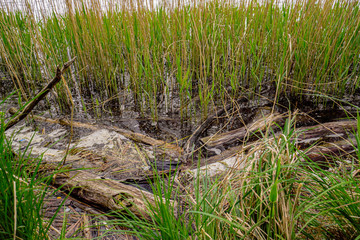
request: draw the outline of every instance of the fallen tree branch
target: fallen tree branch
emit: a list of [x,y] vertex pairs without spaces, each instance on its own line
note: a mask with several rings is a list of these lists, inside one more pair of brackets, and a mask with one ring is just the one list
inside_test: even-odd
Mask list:
[[296,143],[300,148],[304,148],[311,145],[315,142],[322,141],[326,141],[334,139],[346,139],[350,135],[357,131],[357,120],[352,120],[348,121],[341,121],[329,122],[312,126],[300,127],[295,130],[299,133],[296,137]]
[[[308,126],[302,127],[296,129],[297,133],[294,137],[295,145],[300,149],[305,149],[310,146],[321,141],[338,141],[342,139],[346,139],[352,136],[355,131],[357,131],[357,120],[352,120],[348,121],[329,122],[312,126]],[[338,156],[342,153],[347,153],[352,152],[354,148],[352,144],[348,143],[347,144],[335,142],[331,146],[323,147],[315,147],[310,150],[306,153],[309,159],[313,160],[318,162],[327,159],[325,155],[332,156]],[[245,150],[257,142],[248,142],[244,145],[241,145],[230,148],[224,151],[219,155],[214,156],[209,158],[202,159],[200,166],[204,166],[215,162],[221,161],[234,155],[241,151]],[[281,133],[277,133],[272,138],[278,138]]]
[[64,64],[62,68],[57,67],[56,74],[52,81],[49,82],[48,85],[43,88],[36,96],[33,100],[29,102],[21,112],[8,122],[6,123],[5,127],[5,131],[7,130],[25,118],[33,109],[50,91],[61,79],[63,73],[69,68],[71,64],[75,61],[76,57],[74,57],[74,58]]

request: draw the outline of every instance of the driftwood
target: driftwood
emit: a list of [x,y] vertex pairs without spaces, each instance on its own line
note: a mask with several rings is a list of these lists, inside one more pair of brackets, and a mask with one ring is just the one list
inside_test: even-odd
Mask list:
[[43,88],[36,96],[31,102],[29,102],[21,112],[8,122],[6,123],[5,127],[5,131],[7,130],[25,118],[33,109],[50,91],[61,79],[62,78],[62,74],[69,68],[74,61],[75,61],[76,57],[74,57],[74,58],[64,64],[62,68],[57,67],[56,74],[52,81],[49,82],[48,85]]
[[[111,127],[107,126],[93,125],[74,121],[70,121],[65,119],[52,119],[34,115],[33,118],[34,120],[67,126],[71,126],[79,128],[84,128],[94,130],[105,129],[109,130],[114,131],[134,141],[146,144],[164,150],[165,153],[174,158],[179,158],[183,151],[182,148],[174,144],[168,143],[164,141],[155,139],[146,135],[119,128],[114,126]],[[8,110],[12,115],[17,110],[12,108]]]
[[[155,205],[155,199],[153,194],[139,189],[135,187],[128,185],[109,179],[103,179],[92,173],[80,170],[82,171],[73,171],[65,173],[56,174],[53,180],[53,185],[61,188],[60,189],[71,193],[71,196],[78,198],[93,206],[99,207],[101,208],[126,214],[130,212],[141,218],[148,220],[151,220],[148,209],[148,204]],[[175,204],[177,203],[171,200],[171,204]]]
[[346,139],[348,138],[348,135],[350,135],[357,131],[357,120],[352,120],[348,121],[329,122],[313,126],[302,127],[297,129],[299,133],[296,137],[296,144],[301,148],[307,147],[315,142],[320,141],[324,141]]
[[[304,149],[320,141],[333,141],[334,143],[327,146],[314,147],[306,153],[309,159],[316,161],[322,161],[326,160],[326,156],[339,156],[342,154],[348,154],[354,150],[353,144],[337,142],[341,139],[346,139],[354,133],[357,129],[357,120],[351,120],[347,121],[330,122],[312,126],[301,127],[296,129],[298,133],[294,139],[298,149]],[[247,142],[247,145],[241,145],[230,148],[224,151],[220,154],[206,159],[202,159],[201,166],[202,166],[216,162],[221,161],[234,155],[241,151],[245,150],[251,146],[251,142]],[[279,138],[279,133],[274,136]]]
[[238,141],[243,142],[249,137],[257,132],[265,131],[269,126],[272,126],[276,124],[280,124],[284,123],[284,119],[285,115],[277,113],[270,113],[265,116],[246,126],[227,132],[206,137],[200,139],[202,143],[206,145],[209,148],[217,147],[223,145],[230,144]]
[[335,142],[335,143],[318,146],[316,146],[303,153],[306,157],[307,159],[317,163],[326,163],[333,162],[337,159],[345,157],[354,154],[356,151],[356,141],[352,141],[355,143],[353,144],[348,141],[342,141],[340,142]]

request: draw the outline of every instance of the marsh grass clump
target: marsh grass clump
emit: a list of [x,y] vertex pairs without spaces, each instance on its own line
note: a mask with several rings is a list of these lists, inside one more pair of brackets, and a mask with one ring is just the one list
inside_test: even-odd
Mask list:
[[[155,205],[149,205],[151,221],[145,221],[133,215],[126,216],[122,215],[110,222],[111,224],[132,229],[124,229],[120,231],[137,236],[142,239],[355,239],[360,234],[359,227],[359,214],[360,200],[359,189],[360,179],[352,173],[360,171],[355,157],[351,165],[342,159],[334,159],[335,162],[343,163],[331,169],[310,161],[297,148],[294,140],[297,134],[293,122],[289,118],[279,137],[273,138],[266,136],[246,152],[240,153],[239,158],[239,164],[234,166],[232,170],[216,178],[199,174],[193,182],[182,185],[175,175],[167,179],[161,177],[157,178],[153,185],[153,191],[157,200]],[[178,200],[178,206],[173,205],[172,200]]]
[[[70,55],[79,57],[73,70],[75,74],[66,78],[71,89],[85,98],[92,96],[102,102],[108,99],[118,99],[119,89],[128,89],[142,110],[151,114],[156,120],[160,106],[170,110],[173,103],[180,103],[180,113],[187,115],[200,108],[204,117],[214,105],[228,97],[228,92],[233,99],[249,90],[258,94],[266,85],[275,84],[277,93],[305,94],[310,91],[339,96],[353,93],[359,86],[360,34],[359,1],[338,0],[317,1],[313,0],[283,1],[264,0],[238,1],[222,0],[212,1],[194,0],[187,3],[181,0],[174,1],[170,4],[163,0],[156,6],[146,6],[138,1],[119,2],[111,1],[105,6],[98,0],[80,1],[50,2],[51,12],[47,3],[32,6],[26,3],[23,11],[11,11],[11,6],[3,3],[0,12],[0,61],[11,74],[14,82],[24,95],[31,95],[39,84],[47,80],[55,65],[68,60]],[[67,96],[63,86],[59,86],[56,91],[61,95]],[[197,99],[199,104],[189,104],[193,99]],[[66,100],[57,99],[66,107]]]
[[[46,184],[52,179],[52,175],[45,176],[41,174],[40,167],[41,159],[34,159],[29,156],[29,151],[30,142],[24,151],[15,151],[12,147],[12,142],[11,138],[7,138],[5,134],[5,114],[0,111],[0,202],[0,239],[37,239],[39,240],[48,239],[48,233],[51,225],[56,216],[55,212],[52,218],[46,220],[43,218],[44,210],[44,201],[48,193],[48,187]],[[3,100],[0,104],[0,109],[4,102]]]

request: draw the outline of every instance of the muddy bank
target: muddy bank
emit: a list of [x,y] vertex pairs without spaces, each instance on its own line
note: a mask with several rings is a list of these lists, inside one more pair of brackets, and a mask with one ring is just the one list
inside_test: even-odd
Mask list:
[[[65,192],[70,192],[76,200],[90,205],[94,211],[100,210],[105,212],[115,210],[123,212],[124,208],[142,216],[146,216],[144,200],[141,195],[153,200],[151,184],[159,174],[163,180],[171,175],[186,183],[190,183],[192,179],[204,175],[209,177],[222,176],[230,171],[243,169],[247,163],[243,154],[252,147],[257,146],[257,141],[271,127],[273,134],[266,136],[270,139],[276,139],[287,119],[293,119],[295,127],[306,132],[295,139],[300,150],[312,145],[322,145],[305,153],[314,161],[329,162],[327,156],[344,156],[354,154],[354,145],[349,145],[349,141],[354,142],[353,134],[358,123],[350,118],[356,116],[356,108],[350,104],[336,104],[332,101],[317,105],[317,109],[312,108],[314,102],[304,100],[303,104],[299,105],[299,99],[294,98],[293,102],[283,97],[277,104],[268,100],[272,94],[255,99],[243,98],[215,108],[208,118],[196,118],[182,119],[174,112],[162,115],[155,121],[144,113],[129,109],[116,116],[115,109],[110,113],[103,106],[100,115],[96,111],[82,115],[78,112],[73,116],[56,114],[54,105],[49,106],[50,100],[37,106],[27,118],[7,132],[7,137],[12,140],[13,148],[17,151],[26,151],[34,157],[42,156],[42,163],[45,167],[45,171],[60,168],[71,170],[71,173],[55,176],[53,186],[61,186]],[[14,96],[3,102],[1,111],[6,112],[7,121],[10,117],[9,108],[18,105]],[[330,142],[337,147],[332,149],[324,145],[324,142]]]

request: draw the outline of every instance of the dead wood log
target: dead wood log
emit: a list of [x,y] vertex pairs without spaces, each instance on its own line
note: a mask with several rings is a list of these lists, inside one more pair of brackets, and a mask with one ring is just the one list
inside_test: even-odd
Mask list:
[[246,126],[227,132],[206,137],[200,139],[202,143],[206,145],[206,147],[210,148],[233,143],[238,141],[243,142],[249,137],[257,132],[265,131],[269,126],[273,126],[276,124],[282,125],[285,121],[284,122],[285,115],[277,113],[270,113],[265,116]]
[[62,78],[62,74],[69,68],[74,61],[75,61],[76,57],[74,57],[74,58],[64,64],[62,68],[58,67],[57,66],[56,74],[52,81],[49,82],[48,85],[43,88],[36,96],[32,101],[30,101],[20,113],[8,122],[5,125],[5,131],[7,130],[25,118],[33,109],[50,91],[61,79]]
[[[339,139],[346,139],[354,133],[357,129],[357,120],[346,121],[330,122],[312,126],[301,127],[295,130],[299,133],[294,137],[294,143],[297,145],[298,149],[303,149],[316,143],[320,141],[339,141]],[[326,160],[325,156],[340,156],[345,153],[350,154],[354,148],[352,144],[348,143],[344,144],[339,142],[331,143],[330,147],[314,147],[312,151],[307,152],[308,158],[314,161],[322,161]],[[228,149],[224,151],[219,155],[214,156],[209,158],[202,159],[200,166],[202,166],[216,162],[221,161],[249,148],[257,144],[251,141],[243,145],[236,146]],[[274,136],[269,138],[275,138],[279,137],[281,133],[278,133]]]
[[[173,144],[147,136],[143,134],[137,133],[127,130],[123,129],[113,126],[111,127],[107,126],[95,125],[84,123],[73,121],[72,122],[66,119],[52,119],[34,115],[33,118],[35,120],[55,124],[59,124],[65,126],[71,126],[79,128],[85,128],[93,130],[105,129],[116,132],[134,141],[142,143],[164,150],[165,153],[174,158],[179,158],[183,152],[182,148],[177,145]],[[17,111],[13,109],[9,109],[10,114]]]
[[[155,206],[155,196],[149,192],[143,191],[135,187],[128,185],[109,179],[103,179],[92,173],[80,170],[82,171],[73,171],[65,173],[56,174],[53,179],[53,185],[60,188],[62,190],[69,192],[71,196],[78,198],[86,202],[90,205],[104,209],[119,212],[127,215],[130,212],[143,219],[151,220],[148,209],[148,204],[151,204]],[[171,204],[176,204],[177,203],[171,200]]]
[[357,120],[351,120],[349,121],[341,121],[329,122],[312,126],[301,127],[295,130],[298,132],[296,139],[296,143],[299,148],[303,148],[321,140],[322,141],[338,140],[342,139],[346,139],[355,132],[357,131]]
[[353,155],[357,150],[357,146],[356,141],[352,140],[348,140],[344,141],[341,141],[313,147],[306,151],[300,154],[307,159],[317,163],[324,163],[328,166],[328,163],[333,163],[337,159],[341,159],[350,155]]

